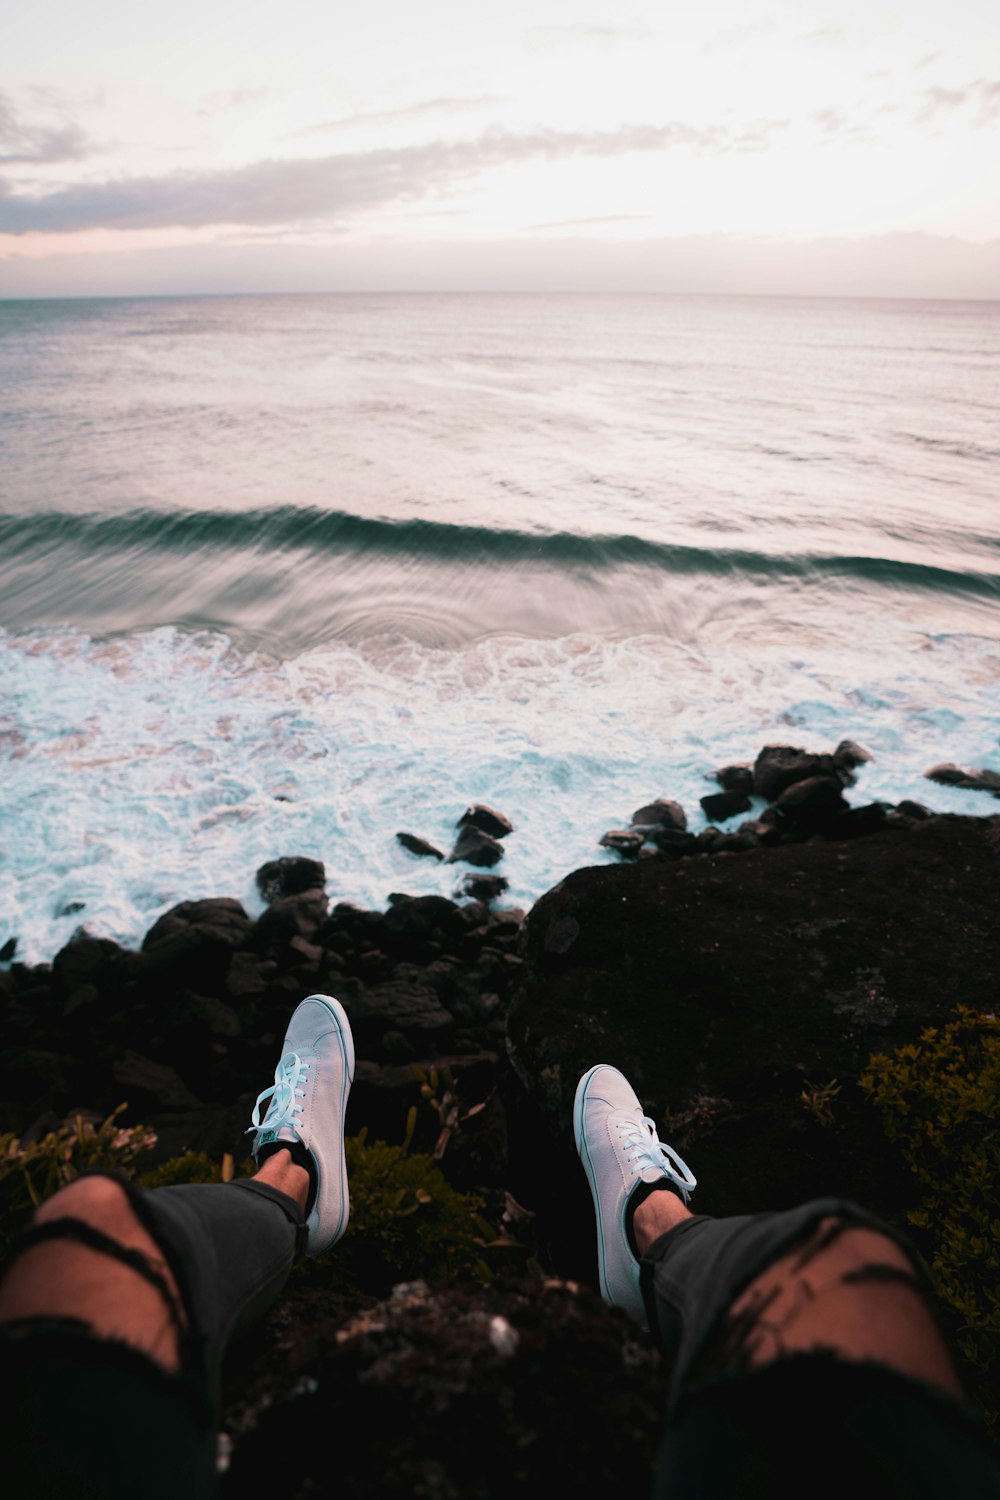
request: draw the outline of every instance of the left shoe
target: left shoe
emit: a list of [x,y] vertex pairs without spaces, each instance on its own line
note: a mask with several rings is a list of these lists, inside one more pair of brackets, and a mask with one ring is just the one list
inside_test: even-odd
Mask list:
[[637,1095],[623,1074],[611,1065],[598,1064],[579,1080],[574,1101],[574,1137],[593,1195],[597,1225],[599,1283],[602,1297],[625,1311],[644,1330],[647,1326],[639,1276],[639,1261],[630,1247],[627,1229],[630,1200],[642,1185],[666,1180],[686,1203],[697,1181],[675,1150],[659,1141],[653,1120],[645,1115]]
[[[349,1219],[349,1199],[344,1142],[345,1111],[355,1066],[354,1044],[349,1021],[342,1004],[332,997],[313,994],[298,1005],[289,1022],[273,1085],[258,1095],[247,1134],[256,1131],[251,1153],[257,1161],[262,1147],[271,1143],[299,1143],[309,1151],[315,1171],[315,1194],[307,1222],[307,1255],[318,1256],[343,1235]],[[260,1107],[269,1098],[268,1110],[261,1120]]]

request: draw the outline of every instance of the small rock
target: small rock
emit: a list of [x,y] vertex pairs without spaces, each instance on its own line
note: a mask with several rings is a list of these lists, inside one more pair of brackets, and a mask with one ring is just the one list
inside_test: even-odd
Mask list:
[[711,822],[723,821],[739,813],[749,811],[751,807],[750,797],[739,791],[724,791],[716,794],[711,794],[699,799],[701,807]]
[[14,957],[16,952],[18,940],[16,936],[11,936],[0,948],[0,962],[10,962]]
[[303,856],[290,857],[286,856],[265,863],[256,872],[257,887],[262,899],[269,905],[279,899],[296,895],[306,891],[321,889],[325,886],[325,867],[322,862]]
[[505,815],[486,805],[477,803],[469,806],[455,825],[460,828],[472,828],[488,834],[500,840],[512,831],[514,826]]
[[465,876],[462,882],[461,893],[475,899],[488,902],[498,898],[508,887],[508,882],[505,877],[495,874],[470,874]]
[[448,859],[449,863],[464,862],[483,867],[489,867],[496,864],[503,856],[504,849],[495,837],[483,830],[467,825],[462,830],[457,839]]
[[411,853],[419,857],[432,857],[442,862],[445,858],[445,854],[428,841],[420,837],[405,831],[400,831],[396,833],[396,840]]
[[626,858],[637,858],[644,842],[644,836],[641,832],[629,830],[616,829],[607,831],[600,839],[600,845],[616,852]]
[[691,853],[697,846],[697,840],[694,834],[671,827],[663,827],[655,830],[652,836],[656,847],[662,852],[672,857],[678,857]]
[[735,764],[720,769],[713,773],[713,777],[724,791],[749,795],[753,792],[754,784],[753,769],[747,764]]
[[632,814],[631,821],[632,826],[661,828],[666,827],[682,832],[687,829],[687,818],[683,808],[675,800],[660,798],[642,807]]
[[879,801],[859,807],[851,807],[834,817],[825,830],[831,839],[843,839],[864,836],[877,831],[885,825],[889,807]]
[[849,769],[853,769],[862,764],[873,760],[872,754],[855,742],[845,739],[840,742],[833,753],[834,760],[839,764]]
[[934,812],[923,804],[911,799],[904,799],[896,805],[895,811],[905,818],[915,821],[924,821],[934,816]]
[[963,769],[952,763],[944,763],[935,766],[924,773],[925,777],[940,784],[954,786],[962,789],[987,791],[1000,798],[1000,773],[984,768]]

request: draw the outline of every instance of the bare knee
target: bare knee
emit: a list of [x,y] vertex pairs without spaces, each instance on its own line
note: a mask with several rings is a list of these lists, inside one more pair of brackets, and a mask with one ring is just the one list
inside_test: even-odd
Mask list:
[[731,1362],[756,1367],[793,1354],[826,1352],[848,1361],[873,1361],[956,1394],[962,1393],[950,1356],[913,1263],[901,1246],[880,1230],[831,1216],[819,1222],[808,1238],[775,1260],[734,1300],[727,1317],[726,1341]]
[[59,1190],[36,1211],[33,1222],[40,1224],[67,1217],[81,1220],[103,1230],[115,1239],[121,1231],[140,1230],[141,1226],[131,1206],[127,1191],[121,1183],[109,1177],[96,1175],[78,1178]]

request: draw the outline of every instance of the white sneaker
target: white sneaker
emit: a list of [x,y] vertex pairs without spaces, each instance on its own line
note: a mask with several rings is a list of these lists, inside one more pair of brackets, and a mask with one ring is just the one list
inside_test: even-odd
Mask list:
[[597,1224],[599,1281],[602,1298],[622,1308],[642,1329],[647,1327],[639,1280],[639,1262],[629,1246],[626,1227],[629,1200],[641,1185],[665,1178],[677,1188],[685,1204],[697,1181],[677,1153],[659,1141],[653,1121],[644,1115],[640,1102],[624,1075],[611,1065],[598,1064],[582,1076],[577,1087],[574,1106],[574,1137],[593,1194]]
[[[247,1134],[257,1130],[251,1153],[257,1161],[261,1147],[273,1142],[300,1142],[311,1153],[316,1173],[315,1197],[307,1222],[307,1254],[316,1257],[343,1235],[349,1219],[349,1200],[344,1143],[344,1123],[347,1100],[353,1077],[355,1058],[351,1029],[344,1007],[333,997],[314,995],[300,1002],[289,1022],[273,1085],[258,1095]],[[262,1121],[259,1108],[269,1098],[270,1103]]]

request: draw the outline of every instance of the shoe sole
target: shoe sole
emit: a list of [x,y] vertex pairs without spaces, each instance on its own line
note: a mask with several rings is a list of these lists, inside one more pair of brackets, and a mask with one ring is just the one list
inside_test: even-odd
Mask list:
[[598,1064],[591,1068],[578,1082],[574,1103],[574,1134],[576,1146],[590,1186],[595,1208],[597,1225],[599,1288],[604,1301],[612,1301],[608,1286],[606,1272],[603,1223],[600,1198],[594,1169],[590,1156],[583,1127],[583,1119],[587,1089],[593,1076],[608,1065]]
[[350,1022],[343,1005],[333,997],[317,994],[306,997],[307,1000],[323,1004],[336,1022],[345,1066],[341,1089],[341,1143],[339,1155],[341,1204],[342,1209],[338,1225],[332,1236],[319,1248],[306,1250],[310,1256],[321,1254],[341,1238],[346,1230],[349,1219],[349,1192],[345,1153],[343,1124],[346,1120],[346,1109],[355,1067],[355,1052]]

